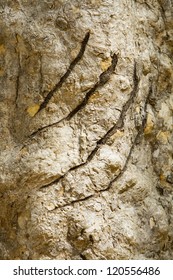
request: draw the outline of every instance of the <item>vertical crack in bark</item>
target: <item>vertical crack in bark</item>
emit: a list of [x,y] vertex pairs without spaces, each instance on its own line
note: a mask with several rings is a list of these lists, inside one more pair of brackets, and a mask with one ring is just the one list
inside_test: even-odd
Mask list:
[[60,79],[59,81],[54,87],[47,95],[44,100],[41,104],[39,109],[37,113],[35,114],[38,114],[38,112],[45,108],[55,92],[59,89],[60,89],[63,84],[66,80],[76,65],[81,59],[83,57],[86,47],[87,44],[90,36],[90,32],[87,32],[81,44],[81,47],[79,52],[75,59],[72,61],[69,67],[65,73]]
[[105,144],[108,139],[114,134],[115,134],[117,130],[123,128],[124,124],[124,121],[126,113],[130,106],[133,102],[133,101],[138,89],[139,80],[137,76],[136,69],[136,63],[135,61],[134,68],[133,76],[133,80],[134,86],[133,84],[133,89],[130,94],[130,96],[126,103],[123,105],[122,110],[118,119],[118,120],[110,129],[101,139],[97,141],[96,148],[92,151],[87,160],[90,161],[91,161],[100,147],[100,145],[101,145]]
[[18,107],[18,103],[19,91],[20,75],[20,67],[19,65],[18,72],[16,80],[16,90],[15,103],[16,107]]
[[126,159],[126,161],[120,173],[110,181],[109,186],[104,189],[98,192],[108,191],[111,188],[113,183],[121,177],[127,168],[128,163],[131,157],[131,155],[133,151],[135,146],[139,143],[139,139],[143,132],[146,124],[147,116],[147,105],[149,101],[152,91],[152,87],[150,84],[149,89],[149,91],[145,101],[144,108],[145,115],[142,121],[142,123],[135,138],[131,147],[128,155]]
[[18,71],[16,79],[16,84],[15,88],[16,86],[16,90],[15,103],[16,107],[18,107],[18,101],[19,93],[20,79],[21,69],[20,56],[20,52],[18,48],[18,41],[17,34],[15,34],[17,45],[16,49],[18,64]]
[[40,74],[39,85],[40,95],[42,91],[43,80],[43,76],[42,61],[42,55],[40,51],[39,55],[40,63],[39,76]]

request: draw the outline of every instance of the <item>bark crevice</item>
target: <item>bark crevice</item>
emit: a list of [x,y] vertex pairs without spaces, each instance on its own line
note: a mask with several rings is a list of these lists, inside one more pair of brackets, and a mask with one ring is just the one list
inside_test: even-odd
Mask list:
[[46,107],[53,95],[56,91],[60,89],[69,76],[72,71],[76,65],[82,58],[84,54],[90,35],[90,32],[87,32],[81,44],[81,46],[80,50],[78,54],[75,58],[71,63],[69,67],[65,73],[60,79],[60,80],[54,87],[46,96],[43,102],[42,102],[38,111],[35,115],[37,114]]

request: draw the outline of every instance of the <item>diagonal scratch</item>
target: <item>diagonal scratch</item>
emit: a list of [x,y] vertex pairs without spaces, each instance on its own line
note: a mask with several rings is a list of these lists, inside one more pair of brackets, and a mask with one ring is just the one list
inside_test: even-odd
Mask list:
[[80,104],[71,112],[69,114],[66,118],[68,120],[69,120],[80,110],[86,105],[90,97],[91,97],[98,87],[101,87],[105,85],[109,80],[111,75],[114,71],[118,61],[118,58],[116,54],[114,53],[112,57],[112,61],[110,66],[109,66],[107,70],[102,73],[101,74],[99,77],[99,81],[87,92],[84,98]]
[[147,118],[147,105],[149,101],[152,91],[152,86],[150,85],[148,94],[145,101],[144,108],[145,115],[142,121],[142,123],[135,138],[131,147],[128,155],[126,159],[126,161],[122,169],[118,175],[111,180],[107,188],[101,190],[100,192],[106,191],[110,189],[111,188],[113,183],[121,177],[127,168],[128,163],[131,157],[132,151],[133,153],[134,148],[140,141],[139,142],[140,137],[143,133],[146,124]]
[[99,81],[87,92],[84,98],[81,102],[81,103],[76,106],[67,116],[54,123],[40,128],[33,132],[29,137],[31,137],[35,135],[39,132],[52,126],[57,125],[61,122],[65,120],[69,121],[72,117],[85,107],[88,102],[89,98],[94,94],[97,88],[104,86],[109,80],[111,75],[114,71],[118,61],[118,58],[116,54],[113,54],[112,56],[112,60],[111,64],[108,68],[108,69],[103,72],[99,77]]
[[81,47],[79,52],[75,59],[72,61],[69,67],[65,73],[60,79],[59,81],[54,87],[47,95],[44,100],[41,104],[39,109],[37,113],[35,114],[38,114],[38,112],[45,108],[55,92],[56,91],[61,88],[63,84],[66,80],[76,65],[81,59],[82,58],[86,48],[86,46],[88,42],[90,36],[90,32],[87,32],[81,44]]
[[69,169],[65,174],[54,180],[48,184],[40,187],[40,189],[46,187],[48,187],[55,183],[57,183],[67,175],[70,171],[75,170],[85,165],[92,160],[95,155],[102,145],[104,145],[117,130],[122,128],[124,125],[124,120],[126,113],[130,106],[133,102],[135,96],[138,90],[139,78],[137,77],[136,68],[136,62],[134,65],[133,80],[133,84],[134,82],[133,88],[130,94],[130,96],[126,103],[124,104],[120,115],[117,122],[113,125],[110,129],[101,139],[96,142],[96,146],[91,153],[90,153],[85,162],[79,164]]
[[147,106],[150,96],[152,92],[152,86],[150,85],[148,94],[145,101],[144,108],[145,115],[143,119],[142,123],[135,138],[131,147],[129,153],[127,157],[124,165],[120,173],[115,177],[111,180],[107,187],[98,191],[95,191],[94,194],[93,194],[81,199],[77,199],[73,201],[67,203],[63,205],[57,206],[56,209],[59,208],[63,208],[63,207],[72,205],[79,202],[84,201],[88,199],[92,198],[99,193],[101,193],[105,191],[107,191],[111,188],[113,183],[121,177],[126,170],[130,159],[135,146],[139,143],[139,139],[143,132],[145,128],[147,117]]

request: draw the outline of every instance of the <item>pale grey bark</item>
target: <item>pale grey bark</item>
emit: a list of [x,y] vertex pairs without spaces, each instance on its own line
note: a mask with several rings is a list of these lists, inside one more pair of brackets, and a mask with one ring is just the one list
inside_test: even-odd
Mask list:
[[80,0],[6,1],[0,0],[0,77],[1,81],[0,104],[1,127],[0,164],[0,259],[173,259],[173,203],[172,128],[173,96],[172,92],[173,70],[172,64],[173,50],[173,2],[169,0],[130,0]]

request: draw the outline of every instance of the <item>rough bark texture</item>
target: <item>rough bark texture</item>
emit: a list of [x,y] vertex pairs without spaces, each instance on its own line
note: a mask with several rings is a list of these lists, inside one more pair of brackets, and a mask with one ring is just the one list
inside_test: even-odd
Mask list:
[[172,161],[173,141],[172,128],[173,96],[172,92],[173,70],[172,64],[173,48],[173,0],[71,0],[39,0],[35,1],[21,0],[0,0],[0,77],[1,81],[0,104],[1,127],[0,162],[0,259],[173,259],[173,170]]

